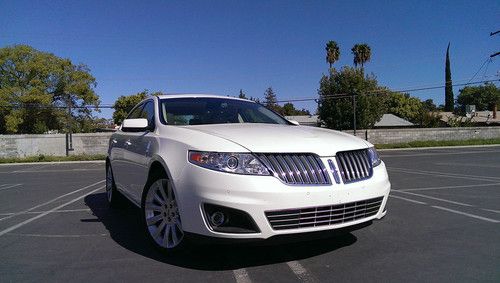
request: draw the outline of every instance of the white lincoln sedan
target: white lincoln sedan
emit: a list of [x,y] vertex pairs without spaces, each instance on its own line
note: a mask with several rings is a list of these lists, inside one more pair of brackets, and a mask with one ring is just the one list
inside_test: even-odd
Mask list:
[[106,163],[106,183],[107,197],[111,206],[116,206],[123,195],[141,209],[144,229],[152,242],[160,249],[171,251],[181,248],[188,237],[196,235],[236,239],[266,239],[273,236],[336,229],[359,224],[382,218],[386,213],[385,207],[390,189],[390,184],[385,166],[371,143],[344,133],[315,127],[301,126],[278,115],[253,101],[213,95],[165,95],[146,99],[138,104],[123,122],[121,128],[110,138],[108,156]]

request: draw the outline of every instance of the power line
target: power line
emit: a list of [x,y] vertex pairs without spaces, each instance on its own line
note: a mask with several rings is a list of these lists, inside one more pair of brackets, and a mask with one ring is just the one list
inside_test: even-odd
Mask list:
[[[320,97],[312,98],[303,98],[284,100],[277,101],[278,103],[289,102],[298,102],[311,101],[315,101],[319,99],[334,99],[351,97],[357,95],[337,94],[332,95],[325,95]],[[385,89],[368,92],[371,94],[381,93],[389,91],[406,93],[419,91],[437,89],[444,88],[446,85],[440,85],[438,86],[425,87],[417,88],[405,89],[395,90]],[[452,84],[452,86],[464,86],[484,83],[491,82],[500,81],[500,79],[494,79],[492,80],[486,80],[471,82],[466,83]]]
[[[342,93],[340,94],[324,95],[320,97],[311,97],[301,98],[282,100],[278,100],[277,103],[295,102],[316,101],[319,99],[331,99],[346,98],[356,96],[358,96],[354,94],[350,94]],[[23,103],[25,104],[4,105],[0,105],[0,108],[21,108],[44,109],[67,109],[67,106],[63,106],[43,105],[31,103]],[[373,94],[382,93],[390,91],[395,92],[402,92],[404,93],[428,90],[444,88],[446,85],[435,85],[435,86],[411,88],[395,90],[385,89],[377,90],[369,92],[369,94]],[[97,106],[93,105],[89,105],[73,106],[70,108],[77,109],[110,109],[114,108],[114,104],[103,104]],[[484,80],[464,83],[460,83],[452,84],[452,86],[463,86],[479,84],[491,82],[495,82],[500,81],[500,79],[492,79],[488,80]]]
[[485,64],[491,60],[491,58],[487,58],[482,64],[478,70],[476,72],[470,79],[468,82],[471,82],[476,76],[478,74]]

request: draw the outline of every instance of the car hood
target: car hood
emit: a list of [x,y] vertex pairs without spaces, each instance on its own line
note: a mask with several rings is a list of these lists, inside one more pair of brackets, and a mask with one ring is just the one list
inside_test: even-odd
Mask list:
[[244,147],[253,152],[260,152],[265,153],[269,152],[298,153],[315,153],[321,156],[333,156],[339,151],[351,150],[367,148],[370,144],[361,139],[345,133],[327,129],[305,126],[297,126],[270,124],[228,124],[206,125],[191,126],[185,127],[190,129],[219,137],[236,143]]

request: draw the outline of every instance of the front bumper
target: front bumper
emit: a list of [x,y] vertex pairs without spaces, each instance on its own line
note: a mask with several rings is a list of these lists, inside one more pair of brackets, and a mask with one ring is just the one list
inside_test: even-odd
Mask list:
[[[373,169],[373,175],[370,179],[348,184],[317,185],[301,186],[288,185],[273,176],[253,176],[224,173],[211,170],[188,164],[179,177],[173,180],[173,184],[178,201],[183,228],[186,232],[213,237],[239,239],[266,239],[273,236],[291,234],[337,229],[381,218],[386,214],[385,207],[391,187],[384,162]],[[377,213],[369,217],[359,219],[345,223],[321,226],[281,230],[273,230],[264,212],[269,211],[320,206],[335,205],[371,199],[383,196],[383,201]],[[237,209],[248,213],[258,227],[261,232],[255,233],[237,234],[216,232],[211,229],[206,221],[203,210],[203,203],[212,204]],[[323,163],[330,158],[322,158]],[[334,180],[333,176],[329,177]]]

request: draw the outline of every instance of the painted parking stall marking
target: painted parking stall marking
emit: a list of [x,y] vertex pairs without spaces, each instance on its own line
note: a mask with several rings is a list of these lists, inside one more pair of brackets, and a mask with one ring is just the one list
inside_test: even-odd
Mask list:
[[18,215],[24,214],[54,202],[68,196],[79,192],[87,189],[104,182],[106,180],[103,180],[99,181],[79,189],[73,191],[62,195],[43,203],[35,206],[23,211],[16,213],[14,213],[8,216],[1,218],[0,217],[0,221],[4,220],[9,219]]
[[19,223],[1,231],[0,232],[0,236],[2,236],[21,227],[34,221],[49,214],[50,213],[64,207],[84,198],[86,196],[96,192],[103,189],[105,187],[103,186],[100,187],[74,199],[70,201],[56,207],[50,210],[38,215],[28,219],[20,223]]
[[17,187],[22,186],[22,184],[2,184],[4,185],[0,185],[0,191],[6,190]]

